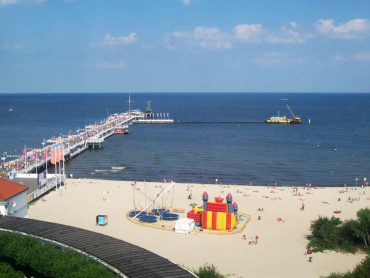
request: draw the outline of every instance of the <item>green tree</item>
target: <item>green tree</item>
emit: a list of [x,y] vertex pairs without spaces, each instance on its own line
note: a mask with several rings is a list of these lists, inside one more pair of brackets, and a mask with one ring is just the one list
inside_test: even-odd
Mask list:
[[0,278],[24,278],[23,272],[17,271],[10,265],[6,263],[2,262],[0,262]]
[[322,251],[327,249],[332,250],[338,250],[338,249],[351,252],[355,252],[360,248],[365,249],[368,255],[352,272],[347,272],[343,274],[337,273],[333,273],[326,278],[370,278],[370,260],[369,256],[370,242],[370,211],[369,207],[364,209],[360,209],[357,213],[357,219],[348,220],[342,223],[339,218],[332,217],[331,219],[325,217],[321,217],[312,223],[311,228],[314,237],[308,245],[308,247],[313,247],[315,251]]
[[308,246],[314,248],[314,251],[322,251],[326,249],[332,250],[336,250],[342,242],[340,226],[343,223],[340,219],[333,216],[332,218],[324,217],[320,216],[318,220],[314,221],[311,225],[312,235],[313,233],[313,238]]
[[206,264],[207,265],[201,266],[199,267],[198,271],[194,271],[195,274],[200,278],[223,278],[227,277],[219,273],[214,265],[210,265]]
[[341,227],[341,236],[343,239],[342,249],[348,252],[355,253],[358,249],[362,247],[363,243],[361,235],[359,231],[359,224],[357,220],[355,220],[351,219],[344,222]]
[[357,233],[358,231],[359,236],[361,236],[366,247],[369,248],[370,244],[370,209],[368,208],[364,208],[366,209],[361,209],[357,212],[358,222],[359,224],[357,228]]

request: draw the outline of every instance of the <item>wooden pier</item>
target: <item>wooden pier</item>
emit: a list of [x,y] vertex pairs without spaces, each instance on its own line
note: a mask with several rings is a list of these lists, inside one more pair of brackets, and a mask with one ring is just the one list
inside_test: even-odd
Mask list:
[[[16,157],[14,160],[6,161],[7,158],[14,156],[2,156],[3,169],[7,169],[8,178],[13,179],[17,177],[36,179],[38,184],[37,188],[28,194],[27,201],[30,202],[46,193],[54,188],[63,187],[66,176],[64,169],[64,161],[71,159],[88,149],[101,149],[105,140],[117,132],[117,130],[127,130],[129,125],[134,123],[149,124],[165,124],[174,123],[173,119],[169,119],[168,113],[157,113],[159,118],[155,118],[151,111],[150,102],[148,102],[150,108],[145,113],[138,110],[132,110],[120,114],[116,113],[111,115],[106,119],[98,123],[88,125],[83,129],[79,129],[66,135],[62,135],[48,139],[46,142],[43,142],[43,148],[25,148],[20,156]],[[52,162],[52,158],[51,151],[53,147],[58,147],[61,151],[58,161],[59,171],[57,170],[57,166],[53,166],[55,174],[48,174],[48,168]],[[42,182],[39,181],[42,174],[44,176]]]
[[58,137],[54,137],[46,141],[48,145],[40,149],[36,149],[30,148],[24,151],[24,155],[12,161],[5,162],[5,166],[12,167],[19,173],[28,173],[35,172],[36,168],[42,167],[46,164],[50,163],[51,158],[50,153],[50,147],[62,144],[64,158],[68,160],[78,155],[89,148],[102,148],[104,140],[113,135],[116,128],[122,128],[133,123],[138,119],[140,115],[130,115],[126,113],[121,114],[115,114],[110,116],[107,120],[91,125],[85,126],[85,129],[76,131],[76,132],[66,135]]
[[173,124],[174,122],[174,120],[172,119],[139,119],[134,123],[143,124]]
[[[3,162],[3,168],[7,170],[9,179],[25,179],[36,180],[38,184],[27,196],[27,201],[31,202],[54,188],[63,187],[66,177],[64,169],[64,161],[71,159],[88,149],[99,149],[103,147],[103,142],[108,138],[114,134],[116,129],[121,128],[126,128],[134,122],[145,117],[143,112],[139,113],[137,112],[133,114],[128,113],[114,114],[110,116],[105,120],[95,124],[85,126],[85,128],[69,134],[51,138],[44,142],[43,148],[27,148],[23,150],[22,155],[10,161],[5,161],[6,157],[2,158]],[[56,146],[59,146],[62,153],[62,158],[59,162],[59,172],[57,166],[51,166],[52,160],[51,149]],[[53,169],[53,174],[48,173],[48,167]],[[40,181],[40,176],[43,176],[43,182]]]

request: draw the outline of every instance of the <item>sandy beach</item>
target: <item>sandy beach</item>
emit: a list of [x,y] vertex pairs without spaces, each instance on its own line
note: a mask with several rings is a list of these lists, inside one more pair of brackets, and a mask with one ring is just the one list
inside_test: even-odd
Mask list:
[[[143,208],[151,203],[149,199],[155,199],[170,183],[160,182],[138,182],[120,181],[114,181],[83,179],[68,179],[64,189],[51,192],[29,207],[28,218],[43,220],[82,228],[112,236],[142,247],[168,259],[173,262],[191,269],[196,268],[207,263],[215,265],[220,272],[235,277],[304,277],[319,277],[335,272],[343,272],[350,270],[364,258],[364,254],[344,254],[333,252],[313,254],[311,263],[306,253],[307,237],[310,233],[310,224],[320,216],[335,216],[343,220],[355,218],[357,210],[370,206],[370,188],[347,188],[341,187],[331,188],[313,187],[309,189],[301,187],[297,190],[291,187],[244,186],[211,184],[181,184],[177,183],[155,202],[161,206],[170,207],[186,211],[179,216],[184,218],[192,203],[202,206],[202,195],[205,190],[211,200],[218,196],[225,198],[228,193],[232,194],[234,202],[238,203],[239,211],[250,216],[250,220],[242,232],[221,234],[204,231],[188,234],[179,234],[172,231],[150,228],[132,222],[126,218],[126,214],[135,208]],[[95,221],[98,214],[108,214],[108,226],[97,226]],[[259,236],[258,244],[249,245],[249,238]],[[187,199],[191,192],[192,200]],[[248,240],[242,239],[244,234]]]

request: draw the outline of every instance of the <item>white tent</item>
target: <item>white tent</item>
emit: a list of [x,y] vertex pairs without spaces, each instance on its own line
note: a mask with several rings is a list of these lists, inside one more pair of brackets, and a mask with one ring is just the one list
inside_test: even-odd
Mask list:
[[193,219],[186,218],[182,218],[182,219],[177,220],[175,226],[175,232],[178,233],[189,233],[194,230],[195,226],[195,223]]

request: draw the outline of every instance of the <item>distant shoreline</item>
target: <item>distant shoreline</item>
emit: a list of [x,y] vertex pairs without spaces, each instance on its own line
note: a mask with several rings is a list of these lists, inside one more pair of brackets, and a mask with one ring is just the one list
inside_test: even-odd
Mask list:
[[[273,184],[261,184],[245,183],[241,184],[237,183],[205,183],[193,181],[185,182],[187,181],[182,181],[178,184],[191,184],[196,185],[203,184],[201,185],[228,186],[241,186],[264,187],[272,187],[287,188],[296,187],[303,188],[308,187],[309,184],[300,185],[300,184],[295,185]],[[324,188],[346,188],[344,187],[353,188],[363,188],[363,184],[359,182],[357,186],[354,184],[331,185],[321,185],[311,184],[311,188],[317,188],[315,189]],[[106,181],[121,181],[130,183],[135,181],[130,180],[118,179],[107,179],[107,177],[103,178],[95,177],[94,176],[88,177],[77,177],[73,176],[73,178],[69,177],[69,179],[88,179]],[[160,183],[164,183],[164,180],[137,180],[134,182]],[[170,183],[170,180],[166,181]],[[366,186],[368,186],[368,182],[367,184]]]

